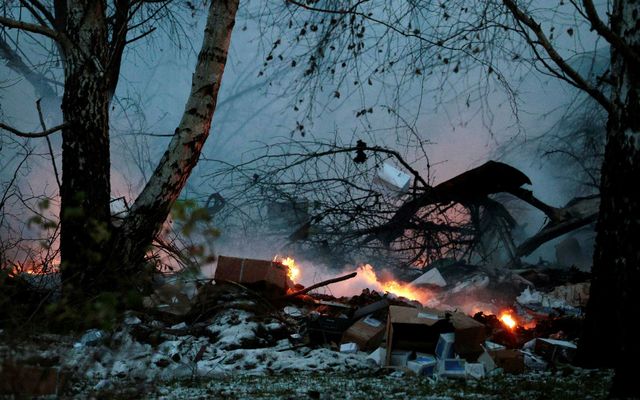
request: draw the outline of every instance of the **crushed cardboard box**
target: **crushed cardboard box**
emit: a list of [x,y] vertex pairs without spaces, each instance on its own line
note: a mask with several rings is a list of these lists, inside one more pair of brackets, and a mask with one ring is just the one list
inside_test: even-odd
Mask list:
[[577,347],[574,343],[566,341],[546,338],[535,338],[534,352],[539,355],[545,360],[552,363],[568,363],[573,360]]
[[505,349],[501,350],[495,350],[487,351],[492,358],[498,368],[502,368],[504,372],[518,374],[524,372],[524,359],[523,354],[520,350],[512,349]]
[[367,316],[359,320],[346,330],[342,337],[342,343],[352,342],[357,344],[360,350],[368,351],[377,348],[382,342],[385,331],[385,323],[370,316]]
[[247,284],[265,282],[276,286],[283,290],[285,290],[293,286],[288,276],[288,268],[280,263],[273,261],[251,259],[222,256],[219,256],[216,271],[214,277],[215,280],[224,280]]
[[390,365],[392,354],[395,350],[403,350],[418,351],[432,354],[434,351],[441,332],[449,325],[441,311],[433,309],[396,306],[391,305],[389,308],[386,331],[386,349],[387,351],[385,365]]
[[463,313],[456,312],[451,316],[450,321],[454,327],[455,335],[455,341],[454,348],[455,352],[468,361],[474,361],[483,351],[482,345],[485,341],[487,337],[487,331],[486,326]]

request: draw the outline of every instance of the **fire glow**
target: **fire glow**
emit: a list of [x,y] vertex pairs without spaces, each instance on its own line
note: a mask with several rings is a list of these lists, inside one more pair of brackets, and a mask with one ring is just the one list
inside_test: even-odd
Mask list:
[[[431,296],[430,291],[414,287],[409,284],[403,283],[393,280],[382,281],[377,275],[373,267],[369,264],[363,264],[356,269],[357,275],[354,279],[332,285],[330,290],[336,294],[349,296],[358,294],[365,287],[369,289],[384,293],[389,293],[396,296],[417,301],[424,305]],[[316,268],[310,267],[303,270],[297,262],[292,257],[276,255],[272,261],[280,263],[288,268],[288,276],[294,283],[298,283],[302,280],[312,272],[314,273],[314,282],[308,284],[317,283],[318,273],[322,276],[327,274],[326,270],[324,273]],[[306,271],[309,269],[316,271]]]
[[499,319],[509,330],[513,330],[518,325],[516,321],[512,315],[507,311],[503,311],[500,316]]
[[300,276],[300,268],[296,265],[295,261],[292,257],[288,257],[284,258],[277,255],[274,257],[274,261],[280,262],[283,265],[287,267],[288,271],[288,277],[295,283],[297,278]]
[[429,297],[429,292],[412,286],[413,285],[398,282],[394,280],[384,281],[379,280],[375,271],[372,266],[368,264],[364,264],[359,267],[357,271],[359,275],[362,275],[371,289],[390,293],[397,296],[406,298],[410,300],[414,300],[424,304],[426,303]]
[[58,260],[51,260],[47,262],[38,262],[30,261],[23,264],[14,265],[13,267],[6,267],[9,271],[9,276],[14,277],[23,274],[34,276],[42,276],[47,275],[54,274],[59,272],[59,267],[60,263],[58,258]]

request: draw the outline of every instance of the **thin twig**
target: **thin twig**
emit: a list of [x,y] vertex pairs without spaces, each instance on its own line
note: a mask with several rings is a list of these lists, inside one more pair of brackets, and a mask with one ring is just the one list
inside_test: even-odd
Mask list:
[[[59,190],[61,190],[61,184],[58,172],[52,147],[51,142],[49,136],[45,136],[53,168],[54,174],[56,181]],[[46,127],[43,116],[41,108],[41,99],[36,100],[36,105],[38,113],[41,126],[44,132],[46,131]]]

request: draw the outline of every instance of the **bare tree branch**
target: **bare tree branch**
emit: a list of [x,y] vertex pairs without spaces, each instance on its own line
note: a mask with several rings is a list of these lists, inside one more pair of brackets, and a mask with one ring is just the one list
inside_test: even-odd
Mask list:
[[42,15],[47,19],[52,26],[55,26],[56,23],[55,18],[52,13],[48,10],[46,6],[39,1],[37,0],[28,0],[29,3],[39,10]]
[[[61,184],[57,167],[55,160],[55,157],[53,151],[51,142],[49,136],[45,136],[52,165],[55,179],[59,190],[61,189]],[[36,100],[36,105],[41,126],[44,132],[46,130],[46,126],[45,124],[41,107],[41,99]]]
[[47,22],[29,2],[25,0],[19,0],[23,7],[25,7],[38,22],[43,26],[47,26]]
[[60,41],[60,37],[59,33],[52,29],[45,26],[19,21],[13,19],[0,16],[0,25],[9,28],[13,28],[22,30],[46,36],[56,41]]
[[285,299],[294,297],[305,294],[311,291],[320,287],[326,286],[330,284],[339,282],[347,280],[353,278],[357,275],[357,272],[354,272],[347,275],[323,281],[313,285],[301,290],[288,294],[282,297],[282,299]]
[[613,108],[611,101],[600,91],[587,82],[579,73],[568,64],[556,50],[542,30],[541,25],[529,15],[522,11],[513,0],[502,0],[513,16],[518,21],[522,23],[530,29],[535,35],[539,42],[527,41],[530,47],[536,51],[536,44],[540,45],[555,64],[559,67],[561,71],[569,77],[575,86],[583,90],[589,94],[609,112],[611,112]]
[[128,43],[126,39],[128,28],[130,4],[129,0],[115,0],[115,21],[112,30],[112,36],[110,46],[110,51],[108,63],[106,67],[109,92],[111,96],[115,91],[119,79],[123,53],[126,45]]
[[7,66],[15,72],[22,75],[34,88],[40,97],[45,98],[56,98],[57,94],[51,86],[47,82],[48,79],[39,72],[28,66],[16,51],[6,42],[4,37],[0,35],[0,57],[4,58],[7,62]]
[[50,135],[64,128],[68,124],[64,123],[56,126],[41,132],[24,132],[16,129],[10,126],[0,122],[0,129],[3,129],[16,135],[17,136],[25,138],[36,138],[45,137]]
[[127,39],[126,42],[127,45],[134,42],[139,40],[147,36],[152,33],[158,28],[154,27],[153,27],[148,30],[130,39]]
[[437,43],[429,40],[422,35],[400,29],[396,26],[388,22],[376,18],[371,15],[356,11],[358,6],[368,1],[369,0],[361,0],[357,2],[351,7],[348,9],[330,9],[311,6],[295,0],[285,0],[288,2],[306,10],[331,14],[348,15],[353,15],[361,17],[373,22],[381,25],[405,37],[414,37],[421,41],[434,45],[442,46],[444,43]]
[[592,0],[583,0],[583,3],[589,22],[591,22],[592,28],[610,43],[615,48],[621,52],[623,56],[634,64],[636,68],[640,68],[640,55],[635,51],[623,40],[610,29],[599,17]]

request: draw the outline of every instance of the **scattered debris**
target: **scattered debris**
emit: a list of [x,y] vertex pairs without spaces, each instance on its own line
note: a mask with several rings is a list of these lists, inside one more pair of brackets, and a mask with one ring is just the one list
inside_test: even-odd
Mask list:
[[411,176],[398,169],[394,166],[387,162],[384,162],[380,168],[379,167],[373,182],[380,185],[397,194],[401,194],[407,192],[409,188],[411,180]]
[[214,278],[216,281],[220,280],[237,282],[243,284],[252,284],[260,282],[272,285],[281,289],[284,291],[293,286],[288,277],[288,268],[279,262],[241,258],[223,256],[219,256],[216,270]]
[[411,282],[412,285],[417,286],[422,286],[424,285],[429,286],[446,287],[447,283],[437,268],[432,268],[426,272],[415,280]]
[[385,324],[381,321],[369,316],[362,318],[348,328],[342,336],[342,343],[354,342],[360,350],[369,351],[378,347],[382,342],[385,331]]
[[[339,298],[313,292],[317,288],[353,278],[355,273],[323,281],[305,288],[290,279],[290,267],[281,262],[220,256],[214,280],[199,280],[193,285],[165,279],[146,302],[149,313],[128,313],[115,331],[90,330],[57,350],[56,361],[48,365],[35,365],[26,362],[32,355],[15,349],[2,353],[0,391],[7,391],[7,379],[32,380],[35,386],[18,389],[24,395],[57,394],[68,376],[80,376],[99,390],[113,388],[121,381],[145,382],[219,376],[240,371],[248,374],[281,373],[295,371],[359,371],[392,368],[411,376],[479,380],[501,373],[518,374],[528,371],[545,371],[572,362],[576,347],[573,342],[579,317],[588,297],[589,282],[558,278],[550,272],[539,270],[494,273],[471,266],[452,263],[431,268],[413,280],[412,286],[427,285],[433,292],[430,308],[389,293],[379,293],[366,289],[356,296]],[[473,306],[469,312],[457,306],[465,301]],[[43,382],[28,377],[39,373]],[[499,291],[503,297],[489,297]]]

